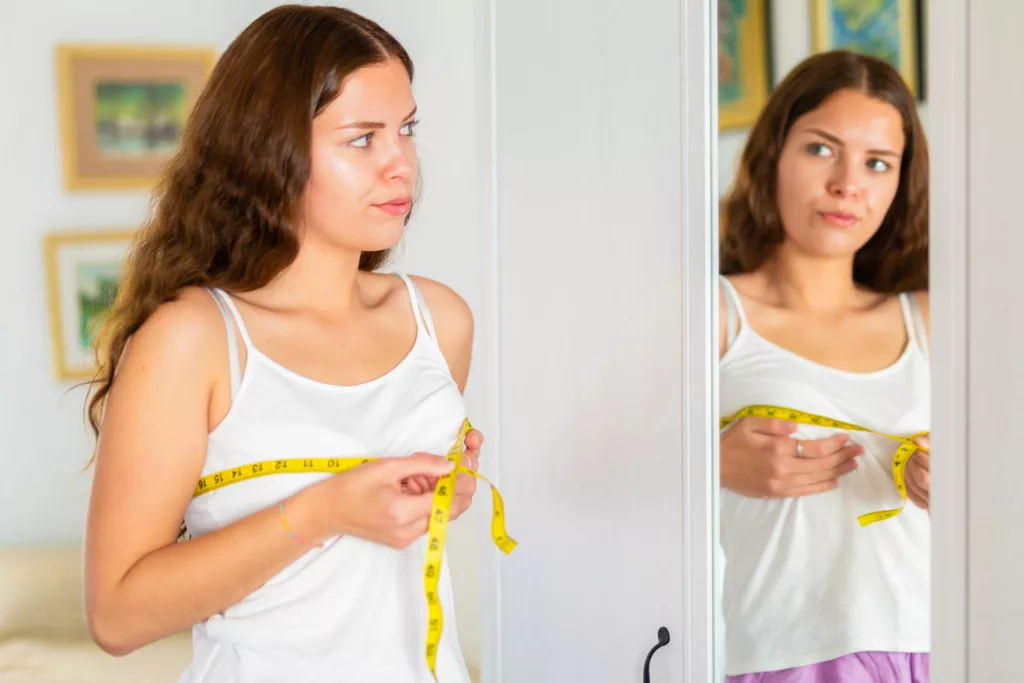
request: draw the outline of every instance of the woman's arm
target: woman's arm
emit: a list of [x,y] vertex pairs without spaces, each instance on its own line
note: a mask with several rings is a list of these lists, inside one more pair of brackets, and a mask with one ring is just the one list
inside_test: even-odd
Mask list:
[[[147,643],[189,627],[234,604],[308,550],[295,542],[283,528],[276,509],[265,510],[213,534],[182,544],[175,543],[183,515],[205,462],[209,404],[217,368],[217,349],[226,356],[224,323],[212,300],[205,307],[193,291],[163,306],[136,332],[124,355],[108,398],[99,441],[87,521],[85,556],[86,608],[90,631],[98,644],[110,654],[125,654]],[[317,535],[310,502],[301,495],[286,505],[289,523],[314,539]]]
[[[237,603],[310,549],[287,533],[276,505],[186,543],[176,543],[181,521],[201,473],[209,430],[209,402],[220,372],[226,382],[226,332],[220,312],[206,293],[194,289],[175,302],[165,304],[137,331],[124,355],[108,399],[100,435],[87,522],[85,556],[85,600],[89,629],[95,641],[108,653],[121,655],[202,621]],[[423,457],[379,460],[315,484],[283,502],[289,527],[310,543],[347,533],[401,548],[425,532],[432,497],[402,494],[400,481],[408,476],[441,476],[451,469],[442,459]]]

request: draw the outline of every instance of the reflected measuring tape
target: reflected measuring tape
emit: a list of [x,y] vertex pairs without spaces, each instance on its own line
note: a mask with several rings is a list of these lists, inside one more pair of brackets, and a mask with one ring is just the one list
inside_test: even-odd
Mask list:
[[732,415],[721,419],[720,430],[737,420],[747,417],[756,417],[780,419],[800,424],[836,428],[849,431],[857,431],[876,434],[896,441],[901,444],[893,456],[892,465],[893,478],[904,503],[898,508],[867,513],[858,517],[861,526],[865,527],[873,523],[889,519],[899,514],[905,506],[907,498],[905,482],[905,468],[912,454],[918,450],[927,453],[931,452],[913,441],[928,432],[924,432],[908,437],[904,437],[883,433],[857,425],[801,411],[778,406],[762,405],[752,405],[744,408]]
[[[504,520],[504,504],[498,490],[482,475],[460,464],[465,449],[464,438],[472,428],[469,420],[465,419],[457,439],[445,457],[456,465],[450,473],[438,479],[434,494],[427,534],[428,539],[424,575],[425,595],[428,607],[428,623],[425,655],[430,670],[436,681],[436,656],[443,629],[443,615],[437,590],[440,574],[457,474],[467,474],[485,482],[490,486],[493,504],[491,533],[495,546],[508,555],[518,544],[506,532]],[[248,479],[275,474],[298,473],[341,473],[379,458],[307,458],[263,461],[211,474],[200,479],[194,491],[193,497]]]

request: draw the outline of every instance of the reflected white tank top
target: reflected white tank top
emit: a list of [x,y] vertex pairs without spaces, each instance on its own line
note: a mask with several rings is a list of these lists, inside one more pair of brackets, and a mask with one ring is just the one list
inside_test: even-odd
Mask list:
[[[427,614],[423,583],[425,537],[400,551],[352,537],[339,537],[309,551],[246,598],[193,628],[193,661],[179,683],[395,683],[433,683],[425,658]],[[417,325],[416,341],[407,356],[392,370],[377,379],[354,386],[328,385],[299,375],[272,361],[253,346],[236,306],[222,290],[210,290],[225,316],[231,353],[232,403],[227,416],[210,435],[202,475],[259,461],[288,457],[357,456],[403,457],[419,451],[444,454],[458,436],[465,414],[463,399],[437,343],[427,307],[412,281],[404,275]],[[184,519],[192,536],[200,536],[272,505],[330,474],[298,473],[246,480],[197,497],[188,506]],[[445,617],[436,666],[440,683],[470,683],[458,641],[448,564],[443,562],[438,592]],[[237,326],[248,353],[244,372],[240,372],[233,324]]]
[[[898,506],[903,502],[892,479],[891,462],[898,442],[877,435],[854,432],[849,436],[864,447],[857,469],[839,479],[839,487],[821,494],[787,499],[748,498],[722,488],[720,495],[720,526],[727,675],[770,671],[813,664],[858,651],[928,652],[930,648],[930,515],[909,501],[897,517],[861,528],[857,515]],[[738,293],[726,278],[722,278],[728,313],[728,347],[720,366],[720,412],[725,417],[750,404],[773,404],[822,415],[894,435],[908,436],[930,430],[930,382],[926,335],[913,296],[900,295],[909,342],[897,362],[881,370],[862,374],[822,366],[773,344],[749,328]],[[794,436],[801,439],[821,438],[839,430],[802,425]]]

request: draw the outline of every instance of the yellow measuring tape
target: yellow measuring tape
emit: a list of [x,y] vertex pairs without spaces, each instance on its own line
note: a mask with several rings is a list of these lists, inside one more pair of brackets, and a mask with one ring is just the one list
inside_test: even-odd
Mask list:
[[[437,681],[436,657],[443,627],[443,615],[437,590],[456,480],[458,473],[470,475],[488,483],[491,489],[493,506],[491,526],[491,535],[496,546],[506,554],[511,553],[517,545],[516,541],[508,536],[505,527],[503,501],[497,489],[482,475],[460,464],[465,449],[464,438],[472,428],[469,420],[465,419],[457,439],[445,457],[456,465],[450,473],[439,478],[435,490],[427,534],[428,541],[424,573],[425,595],[428,607],[428,623],[425,655],[431,672]],[[194,491],[194,497],[240,481],[273,474],[318,472],[341,473],[379,458],[343,458],[271,459],[211,474],[200,479]]]
[[867,513],[858,517],[861,526],[865,527],[875,522],[887,520],[899,514],[905,506],[907,498],[905,482],[905,469],[910,456],[917,450],[927,453],[931,452],[913,441],[928,432],[924,432],[908,437],[897,436],[880,432],[857,425],[784,407],[764,405],[753,405],[743,408],[733,415],[720,419],[720,430],[743,417],[756,417],[782,419],[800,424],[836,428],[849,431],[856,431],[877,434],[899,442],[901,444],[893,456],[892,465],[893,478],[904,503],[898,508]]

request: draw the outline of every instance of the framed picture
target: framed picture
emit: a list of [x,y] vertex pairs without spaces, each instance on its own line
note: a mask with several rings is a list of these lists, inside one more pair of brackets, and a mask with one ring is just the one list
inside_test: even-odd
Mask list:
[[145,189],[153,186],[163,164],[178,148],[185,122],[215,62],[214,49],[183,49],[109,46],[58,45],[57,60],[64,185],[67,190],[90,190]]
[[742,129],[752,125],[766,102],[772,86],[772,73],[767,0],[718,0],[718,80],[719,130]]
[[901,74],[910,89],[918,99],[924,99],[923,85],[922,0],[875,0],[867,2],[855,0],[811,0],[812,46],[815,52],[837,49],[845,49],[878,57],[892,64]]
[[97,326],[117,295],[121,280],[124,261],[135,235],[131,230],[93,233],[59,233],[47,235],[45,239],[45,253],[50,322],[55,374],[59,380],[90,379],[96,370],[93,348]]

